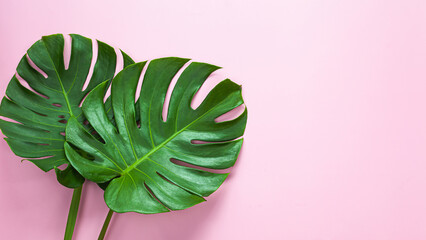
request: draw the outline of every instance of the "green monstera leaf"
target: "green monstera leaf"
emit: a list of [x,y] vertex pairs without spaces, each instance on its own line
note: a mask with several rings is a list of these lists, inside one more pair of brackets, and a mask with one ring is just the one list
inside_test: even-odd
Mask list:
[[[113,78],[116,67],[117,58],[114,48],[97,40],[98,54],[92,75],[87,86],[83,91],[84,85],[88,76],[92,60],[92,41],[82,36],[71,34],[71,54],[68,69],[64,63],[64,38],[62,34],[56,34],[43,37],[27,50],[27,54],[23,56],[17,68],[17,73],[28,85],[27,87],[19,81],[17,75],[13,76],[8,86],[0,107],[0,115],[14,121],[0,120],[0,127],[10,147],[15,154],[32,162],[44,171],[48,171],[55,168],[59,182],[65,186],[72,188],[77,188],[84,182],[84,178],[69,165],[65,170],[61,171],[57,167],[68,162],[65,155],[64,148],[65,136],[64,136],[67,120],[71,117],[82,123],[85,119],[80,107],[81,103],[87,94],[100,83]],[[134,63],[132,59],[122,52],[125,66]],[[85,125],[85,129],[90,129],[90,125]]]
[[[148,66],[144,75],[139,99],[135,105],[135,95],[139,79],[145,62],[133,64],[121,71],[113,80],[111,89],[112,107],[115,124],[110,121],[103,101],[108,83],[101,84],[88,95],[82,106],[83,113],[102,139],[97,139],[81,125],[76,118],[70,118],[66,130],[67,141],[65,145],[66,153],[72,165],[86,178],[97,183],[110,182],[105,191],[104,198],[109,208],[116,212],[135,212],[149,214],[185,209],[201,202],[221,185],[228,175],[227,173],[216,173],[199,169],[195,166],[211,169],[225,169],[234,165],[242,145],[242,139],[237,139],[244,134],[247,118],[247,110],[235,119],[223,122],[215,122],[216,118],[243,104],[240,86],[227,79],[218,84],[195,111],[191,106],[191,100],[210,74],[219,68],[205,63],[193,62],[182,72],[172,92],[166,119],[163,121],[162,112],[166,94],[172,79],[188,60],[179,58],[164,58],[151,61]],[[79,149],[88,153],[91,157],[81,155]],[[201,144],[192,142],[199,139]]]

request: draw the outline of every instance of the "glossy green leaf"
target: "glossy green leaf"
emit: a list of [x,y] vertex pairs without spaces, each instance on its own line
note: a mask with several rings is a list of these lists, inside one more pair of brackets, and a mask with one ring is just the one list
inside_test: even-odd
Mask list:
[[[193,62],[182,72],[172,92],[166,122],[162,118],[163,104],[172,79],[188,60],[179,58],[164,58],[151,61],[148,66],[144,75],[139,99],[135,105],[135,95],[138,82],[145,62],[133,64],[123,70],[113,79],[111,91],[112,103],[115,125],[108,118],[103,100],[108,83],[101,84],[90,93],[84,102],[82,108],[85,116],[104,141],[100,141],[87,132],[77,119],[71,117],[66,130],[67,141],[65,145],[66,153],[71,163],[85,178],[98,183],[111,181],[105,191],[104,197],[109,208],[116,212],[157,213],[187,208],[204,201],[204,197],[214,192],[222,183],[228,175],[227,173],[216,173],[198,169],[194,166],[210,169],[225,169],[234,165],[240,150],[243,140],[238,138],[244,134],[247,117],[247,110],[235,119],[223,122],[215,122],[216,118],[243,104],[241,93],[241,87],[228,79],[224,80],[212,90],[198,108],[192,110],[191,101],[195,94],[212,72],[219,68],[205,63]],[[95,159],[89,159],[75,150],[80,149],[91,155]],[[204,141],[204,144],[194,144],[192,140]],[[179,164],[171,159],[176,159],[188,164]]]
[[[68,187],[77,188],[84,182],[84,178],[77,173],[70,165],[63,171],[56,167],[68,163],[64,152],[65,130],[67,120],[71,117],[82,123],[85,119],[79,106],[87,94],[100,83],[113,78],[116,67],[117,57],[114,48],[97,40],[98,54],[92,75],[87,86],[83,91],[84,85],[88,76],[92,60],[92,41],[82,36],[71,34],[71,54],[67,70],[64,63],[64,38],[62,34],[56,34],[43,37],[28,49],[27,54],[23,56],[17,68],[17,73],[30,87],[26,87],[19,81],[17,75],[13,76],[8,86],[0,107],[0,115],[14,121],[0,120],[0,127],[10,147],[15,154],[32,162],[44,171],[48,171],[54,168],[57,174],[57,178],[60,183]],[[123,57],[125,66],[135,62],[123,52]],[[91,128],[85,124],[86,129]],[[48,76],[45,78],[42,72]]]

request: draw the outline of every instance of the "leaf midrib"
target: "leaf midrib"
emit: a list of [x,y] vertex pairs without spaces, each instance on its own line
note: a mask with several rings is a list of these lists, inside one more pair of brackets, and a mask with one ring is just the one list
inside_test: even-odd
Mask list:
[[[148,157],[156,152],[163,147],[181,133],[185,131],[187,129],[206,115],[220,105],[221,104],[217,104],[217,105],[206,112],[184,127],[180,130],[176,132],[167,139],[160,144],[155,147],[150,151],[142,157],[140,158],[121,172],[121,174],[122,176],[127,174],[145,160],[149,158]],[[130,145],[133,145],[132,141]]]

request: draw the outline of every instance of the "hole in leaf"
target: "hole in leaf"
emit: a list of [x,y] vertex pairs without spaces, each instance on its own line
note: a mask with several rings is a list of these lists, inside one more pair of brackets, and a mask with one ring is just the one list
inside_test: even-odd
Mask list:
[[183,186],[180,186],[174,183],[167,178],[165,176],[158,172],[156,172],[159,177],[160,177],[164,180],[170,183],[171,184],[172,184],[192,194],[198,195],[198,194],[182,187]]
[[57,117],[61,118],[65,118],[65,116],[64,115],[60,115]]
[[137,85],[135,97],[135,102],[137,102],[140,96],[140,93],[144,77],[148,67],[150,63],[150,61],[147,61],[147,62],[143,68]]
[[60,132],[60,135],[65,136],[65,132]]
[[47,78],[48,76],[45,72],[38,67],[29,57],[27,53],[26,55],[27,59],[30,66],[42,75],[43,75],[44,78]]
[[181,166],[187,167],[195,169],[209,172],[214,173],[228,173],[229,171],[229,169],[212,169],[195,165],[189,163],[173,158],[171,158],[170,161],[175,164]]
[[22,159],[21,162],[24,162],[25,160],[29,160],[33,161],[34,159],[34,161],[46,159],[53,157],[55,156],[51,155],[48,155],[50,156],[46,156],[35,158]]
[[[90,80],[92,77],[94,69],[94,67],[97,61],[98,55],[98,45],[97,40],[91,39],[92,43],[92,56],[91,63],[88,74],[86,78],[84,85],[83,83],[82,91],[85,91],[90,82]],[[79,107],[80,106],[81,108],[81,103],[82,103],[85,97],[84,97],[80,103]],[[106,78],[105,80],[107,80]]]
[[[114,49],[116,56],[116,66],[114,74],[114,77],[122,70],[124,66],[124,62],[122,53],[121,53],[120,49],[116,48],[114,48]],[[111,88],[112,84],[111,83],[108,87],[104,97],[103,102],[105,103],[107,99],[111,96]],[[105,80],[107,80],[106,78]]]
[[68,167],[68,164],[63,164],[59,166],[56,166],[57,168],[63,171],[64,170]]
[[92,130],[91,133],[92,136],[94,136],[94,138],[103,144],[104,144],[106,143],[104,139],[94,130]]
[[0,119],[5,121],[19,124],[24,125],[22,123],[10,118],[2,116],[0,116]]
[[42,116],[47,117],[48,115],[37,112],[30,110],[33,112],[38,115]]
[[84,101],[90,92],[91,91],[87,92],[81,100],[79,104],[80,109],[81,108]]
[[211,90],[224,79],[226,78],[223,73],[223,70],[219,69],[218,69],[209,76],[203,84],[198,90],[195,94],[191,101],[191,107],[194,109],[198,108],[199,106],[206,97]]
[[37,145],[45,146],[49,146],[51,144],[41,143],[37,143]]
[[212,144],[219,143],[224,143],[237,140],[242,138],[244,137],[239,137],[231,140],[221,141],[207,141],[196,139],[191,140],[191,144],[205,144],[214,143]]
[[49,99],[49,97],[37,91],[31,87],[25,79],[23,79],[16,71],[15,75],[21,85],[29,90],[42,97],[46,99]]
[[103,102],[105,103],[107,99],[111,96],[111,88],[112,84],[111,83],[108,87],[104,97]]
[[245,109],[245,105],[243,104],[223,114],[215,119],[216,124],[217,123],[226,121],[230,121],[235,119],[241,115],[244,111]]
[[116,54],[116,67],[114,75],[115,76],[123,69],[124,65],[124,61],[123,56],[120,49],[115,47],[114,50]]
[[194,144],[201,144],[210,143],[212,142],[208,142],[199,140],[191,140],[191,143]]
[[51,105],[58,107],[62,107],[62,105],[58,103],[54,103]]
[[70,60],[71,56],[72,40],[71,36],[67,34],[66,34],[62,36],[64,37],[64,49],[63,53],[64,61],[64,67],[66,71],[69,67]]
[[73,150],[74,150],[80,155],[85,158],[89,160],[95,160],[95,157],[91,155],[77,147],[73,144],[69,142],[68,143]]
[[173,78],[168,88],[165,99],[163,104],[162,119],[165,122],[167,120],[168,110],[170,102],[170,100],[173,90],[174,89],[177,82],[182,73],[192,62],[193,61],[188,61],[187,63],[183,65],[183,66],[177,73]]
[[147,182],[144,182],[144,186],[151,196],[162,205],[168,209],[169,209],[170,212],[170,209],[161,202],[156,196],[151,189],[146,183]]
[[158,172],[156,172],[161,178],[170,183],[175,185],[177,184],[175,184],[168,179]]
[[87,119],[83,121],[83,125],[87,125],[86,126],[89,124],[89,121]]
[[164,176],[158,172],[156,172],[157,174],[158,175],[163,179],[168,182],[172,184],[181,188],[183,188],[174,183]]
[[66,119],[62,119],[62,120],[57,121],[64,124],[68,123],[67,122],[67,120]]
[[150,61],[147,61],[141,72],[141,74],[139,78],[135,94],[135,119],[138,127],[139,129],[141,125],[140,116],[140,109],[139,100],[141,89],[143,82],[144,77],[146,73],[146,71],[150,63]]

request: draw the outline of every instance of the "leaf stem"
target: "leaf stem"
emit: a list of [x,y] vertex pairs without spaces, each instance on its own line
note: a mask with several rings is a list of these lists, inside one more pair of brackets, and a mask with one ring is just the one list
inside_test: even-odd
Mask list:
[[74,189],[71,204],[69,210],[69,212],[66,226],[64,240],[71,240],[73,235],[75,225],[79,207],[79,205],[81,197],[82,190],[82,186],[79,187]]
[[107,231],[109,224],[111,220],[112,216],[114,212],[110,209],[105,220],[101,231],[99,235],[98,240],[103,240]]

